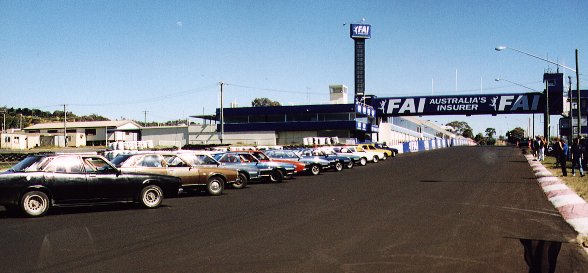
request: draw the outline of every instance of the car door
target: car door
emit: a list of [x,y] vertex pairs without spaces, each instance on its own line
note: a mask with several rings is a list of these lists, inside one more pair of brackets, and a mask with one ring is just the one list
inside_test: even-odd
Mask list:
[[104,201],[104,202],[115,201],[129,200],[134,197],[138,191],[138,183],[133,184],[128,180],[127,176],[121,175],[115,167],[109,164],[103,159],[99,157],[83,157],[84,168],[87,175],[89,194],[90,198],[97,202]]
[[179,177],[182,181],[182,186],[192,186],[196,185],[203,184],[201,177],[200,179],[199,169],[190,165],[189,163],[185,161],[178,156],[174,155],[172,156],[166,156],[165,159],[167,163],[167,174],[173,176]]
[[89,199],[88,192],[88,185],[85,172],[83,170],[81,159],[77,156],[71,156],[58,156],[54,158],[43,168],[44,176],[47,186],[51,190],[53,200],[57,203],[67,204],[70,203],[81,203],[85,202]]

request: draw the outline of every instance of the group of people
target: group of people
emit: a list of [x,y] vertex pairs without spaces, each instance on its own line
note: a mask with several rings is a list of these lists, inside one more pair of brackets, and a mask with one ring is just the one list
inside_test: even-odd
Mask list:
[[[577,168],[582,177],[584,176],[583,163],[583,159],[585,150],[579,138],[574,138],[571,147],[568,144],[565,139],[559,138],[555,138],[553,145],[553,153],[557,160],[555,165],[561,167],[562,175],[567,177],[567,162],[570,158],[572,162],[572,175],[575,176]],[[536,157],[537,160],[544,160],[544,154],[542,159],[540,156]],[[543,146],[545,146],[545,142],[543,142]],[[539,144],[539,148],[541,148],[541,144]],[[535,149],[533,146],[533,150],[535,153]],[[537,139],[533,142],[537,142]]]
[[534,158],[537,161],[544,161],[545,157],[545,151],[547,144],[544,137],[540,136],[537,136],[534,140],[530,140],[529,143],[529,147],[532,149]]

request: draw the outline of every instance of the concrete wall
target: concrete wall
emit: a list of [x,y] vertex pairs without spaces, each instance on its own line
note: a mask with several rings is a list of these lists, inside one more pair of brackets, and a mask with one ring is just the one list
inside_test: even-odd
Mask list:
[[318,135],[317,131],[291,131],[287,132],[279,132],[278,135],[277,145],[283,145],[302,144],[305,137],[317,137]]
[[142,129],[141,134],[141,141],[152,141],[154,146],[167,147],[181,147],[188,144],[189,136],[189,131],[188,126],[168,126],[164,127],[147,127]]
[[273,131],[263,131],[259,132],[248,132],[226,133],[224,136],[223,143],[227,144],[238,145],[252,145],[257,146],[255,145],[271,146],[276,145],[276,133]]

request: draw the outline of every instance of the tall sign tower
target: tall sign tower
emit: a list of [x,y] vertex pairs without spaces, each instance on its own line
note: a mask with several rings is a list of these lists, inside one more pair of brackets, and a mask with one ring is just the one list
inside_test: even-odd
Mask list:
[[371,38],[371,25],[367,24],[350,24],[350,37],[354,40],[355,46],[355,101],[361,101],[365,94],[365,40]]

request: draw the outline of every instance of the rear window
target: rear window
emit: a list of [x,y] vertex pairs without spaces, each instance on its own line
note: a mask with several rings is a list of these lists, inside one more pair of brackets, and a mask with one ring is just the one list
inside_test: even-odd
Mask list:
[[44,157],[40,156],[29,156],[19,162],[11,168],[12,171],[19,172],[32,171],[36,171],[38,170],[37,165],[38,167],[39,163],[43,161]]
[[115,157],[111,162],[112,163],[117,167],[119,167],[128,159],[133,155],[119,155]]

